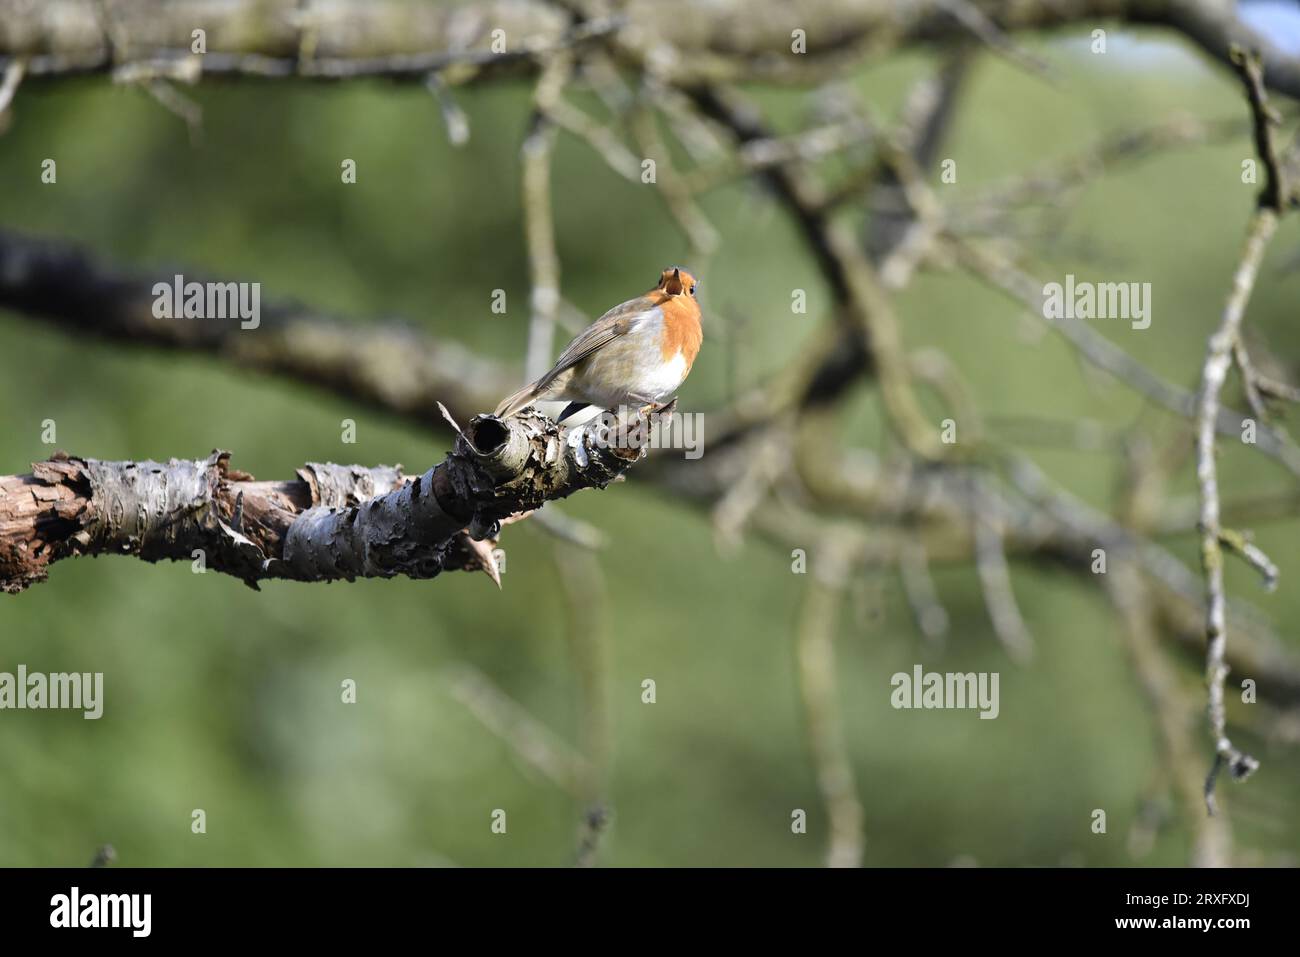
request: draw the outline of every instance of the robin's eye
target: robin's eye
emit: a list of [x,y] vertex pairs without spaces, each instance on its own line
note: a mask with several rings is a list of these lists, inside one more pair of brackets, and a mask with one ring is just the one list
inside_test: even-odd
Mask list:
[[696,284],[691,284],[689,291],[690,295],[694,296],[696,292]]

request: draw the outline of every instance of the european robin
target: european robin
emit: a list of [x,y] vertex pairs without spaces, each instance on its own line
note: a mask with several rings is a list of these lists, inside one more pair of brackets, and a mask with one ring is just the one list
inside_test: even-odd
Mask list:
[[655,289],[612,308],[568,344],[551,369],[544,375],[501,402],[494,413],[499,417],[509,417],[535,401],[566,399],[570,402],[556,421],[561,421],[591,404],[611,411],[625,405],[656,406],[676,391],[688,375],[702,343],[701,311],[696,296],[696,279],[683,268],[665,268]]

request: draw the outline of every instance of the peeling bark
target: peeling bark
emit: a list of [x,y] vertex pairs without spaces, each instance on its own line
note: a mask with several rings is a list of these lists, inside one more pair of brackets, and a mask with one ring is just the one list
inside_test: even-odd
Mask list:
[[164,559],[193,561],[200,550],[206,568],[238,577],[254,588],[266,578],[318,581],[379,577],[432,578],[445,569],[485,569],[485,543],[494,546],[501,524],[582,489],[609,485],[643,454],[634,422],[623,442],[611,442],[598,421],[567,433],[542,414],[530,411],[507,420],[478,415],[459,436],[446,460],[418,477],[404,477],[400,467],[308,463],[287,482],[260,482],[230,466],[230,453],[218,450],[203,460],[109,462],[60,454],[34,465],[31,474],[0,477],[0,590],[15,593],[44,580],[52,563],[80,555],[127,554],[152,562]]

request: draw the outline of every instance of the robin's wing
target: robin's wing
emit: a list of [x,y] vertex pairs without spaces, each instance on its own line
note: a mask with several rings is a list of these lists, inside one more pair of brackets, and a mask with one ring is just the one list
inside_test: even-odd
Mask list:
[[575,365],[607,344],[631,331],[639,319],[656,312],[660,308],[647,300],[643,296],[614,307],[571,341],[561,354],[554,365],[536,384],[542,389],[561,373]]
[[494,413],[499,417],[508,417],[543,395],[557,377],[601,348],[632,331],[643,319],[659,313],[660,307],[646,295],[626,302],[610,310],[570,342],[551,369],[540,378],[501,402]]

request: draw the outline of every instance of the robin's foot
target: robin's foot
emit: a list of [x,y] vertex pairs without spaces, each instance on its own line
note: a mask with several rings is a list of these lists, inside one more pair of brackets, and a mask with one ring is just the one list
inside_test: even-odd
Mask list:
[[638,415],[642,417],[647,417],[664,413],[666,411],[670,411],[675,407],[677,400],[675,396],[666,403],[660,403],[648,398],[639,396],[630,396],[635,400],[643,403],[638,410]]
[[645,417],[655,408],[656,404],[655,400],[649,397],[633,393],[628,393],[628,399],[634,402],[638,403],[637,414],[640,417]]

